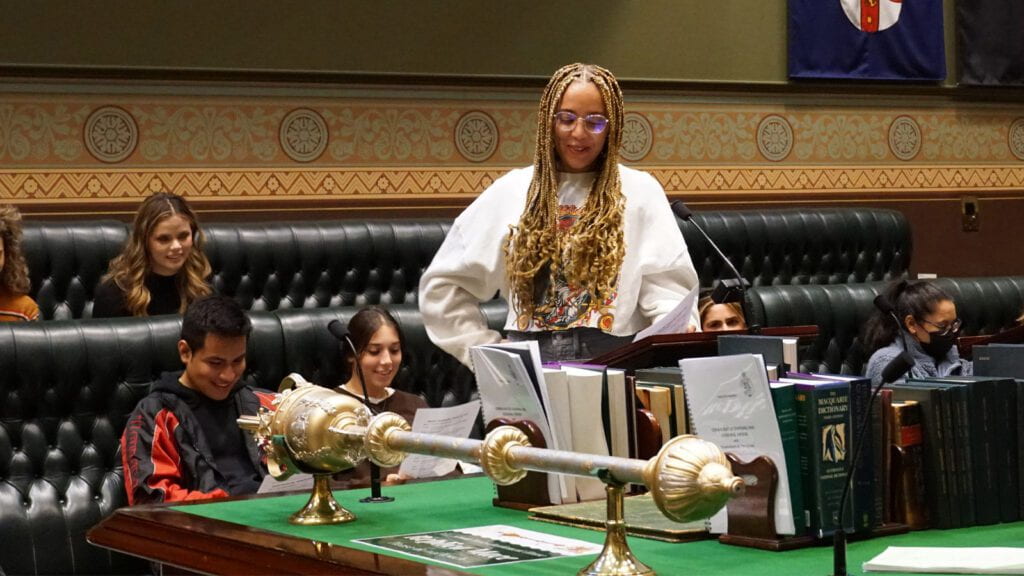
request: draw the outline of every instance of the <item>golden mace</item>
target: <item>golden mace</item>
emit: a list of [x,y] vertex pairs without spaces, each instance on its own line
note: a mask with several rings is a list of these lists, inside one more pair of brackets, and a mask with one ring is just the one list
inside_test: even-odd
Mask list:
[[295,373],[283,379],[274,410],[261,409],[259,414],[239,417],[238,426],[254,433],[258,445],[266,452],[270,474],[281,481],[297,471],[314,474],[314,490],[306,506],[290,518],[291,523],[311,525],[354,521],[356,516],[336,502],[329,487],[330,475],[352,468],[366,458],[381,466],[398,466],[409,452],[478,463],[495,484],[508,485],[520,481],[529,470],[598,477],[606,483],[607,505],[606,537],[603,550],[596,560],[578,573],[588,575],[646,575],[655,573],[635,557],[627,546],[623,516],[623,486],[628,483],[645,484],[658,508],[667,517],[679,523],[709,517],[723,507],[729,498],[744,491],[743,480],[733,475],[728,460],[717,446],[692,435],[677,436],[664,445],[657,455],[647,461],[619,457],[592,455],[532,447],[523,431],[505,425],[490,432],[483,441],[412,432],[406,420],[395,413],[382,413],[370,419],[367,409],[356,399],[309,383]]

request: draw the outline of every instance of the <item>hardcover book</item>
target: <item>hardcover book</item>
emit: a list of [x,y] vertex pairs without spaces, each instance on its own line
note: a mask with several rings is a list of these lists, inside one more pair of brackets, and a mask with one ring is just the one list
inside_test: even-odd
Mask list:
[[853,531],[853,514],[852,499],[848,499],[846,509],[840,513],[840,503],[847,477],[847,469],[853,453],[849,451],[850,443],[850,408],[849,385],[846,381],[794,379],[796,394],[798,439],[800,444],[800,464],[803,483],[803,496],[811,534],[818,538],[830,536],[839,525],[841,514],[845,530]]

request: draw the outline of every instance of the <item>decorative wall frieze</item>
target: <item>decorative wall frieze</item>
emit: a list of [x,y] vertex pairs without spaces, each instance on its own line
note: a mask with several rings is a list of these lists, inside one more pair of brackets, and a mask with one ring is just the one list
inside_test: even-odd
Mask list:
[[[532,161],[536,124],[536,105],[516,99],[417,100],[236,98],[130,96],[25,95],[0,93],[0,165],[22,167],[52,165],[87,167],[119,162],[136,166],[261,167],[268,165],[425,166],[524,165]],[[998,108],[968,105],[945,108],[889,108],[843,105],[730,104],[644,101],[631,104],[624,120],[622,155],[625,161],[647,165],[686,164],[834,163],[838,164],[971,163],[1024,161],[1024,106]]]
[[[141,199],[155,191],[171,191],[208,203],[236,203],[238,212],[245,212],[248,201],[273,202],[300,208],[311,203],[356,206],[384,202],[399,206],[410,201],[423,203],[443,196],[445,205],[466,205],[507,170],[482,168],[334,169],[309,168],[248,170],[159,169],[137,170],[119,169],[101,170],[0,170],[0,201],[16,201],[21,205],[66,203],[70,212],[87,209],[90,203],[136,206]],[[644,167],[663,184],[668,194],[708,202],[779,202],[837,198],[869,198],[882,201],[899,199],[955,197],[966,194],[977,196],[1017,196],[1024,187],[1024,165],[929,166],[925,167],[813,166],[792,167],[775,165],[766,167],[708,167],[686,168],[658,166]]]

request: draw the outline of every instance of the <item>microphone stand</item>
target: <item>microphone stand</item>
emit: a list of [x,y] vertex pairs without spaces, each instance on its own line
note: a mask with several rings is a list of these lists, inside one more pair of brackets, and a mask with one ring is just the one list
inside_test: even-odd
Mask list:
[[[394,501],[393,497],[382,495],[381,474],[380,467],[372,461],[369,461],[370,471],[370,483],[371,492],[370,496],[359,499],[363,503],[381,503]],[[373,415],[377,414],[375,407],[370,403],[363,374],[359,365],[358,354],[354,355],[354,367],[359,377],[364,399],[364,404]],[[353,345],[353,352],[355,352]]]
[[855,435],[856,441],[853,457],[847,468],[846,479],[840,501],[838,517],[838,525],[833,535],[833,576],[848,576],[847,565],[847,535],[845,529],[844,516],[854,474],[863,446],[863,435],[871,416],[876,397],[884,386],[895,381],[905,374],[916,363],[908,352],[904,351],[889,362],[883,371],[880,383],[874,388],[867,404],[868,408],[863,416]]
[[711,295],[712,301],[717,304],[732,302],[739,302],[748,328],[748,333],[757,334],[761,332],[761,326],[750,323],[751,317],[746,296],[746,292],[750,285],[749,281],[741,275],[731,261],[696,221],[692,219],[693,213],[682,201],[677,200],[671,203],[672,212],[678,217],[694,226],[718,256],[732,274],[734,278],[718,279]]

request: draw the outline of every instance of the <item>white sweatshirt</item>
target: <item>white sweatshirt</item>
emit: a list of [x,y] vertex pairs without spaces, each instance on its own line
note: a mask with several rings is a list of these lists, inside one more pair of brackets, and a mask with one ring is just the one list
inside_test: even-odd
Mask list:
[[[469,350],[472,346],[500,341],[501,334],[488,328],[478,303],[492,299],[496,292],[507,298],[509,290],[505,273],[504,249],[511,225],[517,225],[524,209],[533,167],[511,171],[494,182],[457,218],[432,262],[421,278],[419,289],[419,307],[427,333],[435,344],[469,366]],[[609,334],[627,337],[648,326],[673,309],[698,283],[697,275],[663,189],[657,181],[647,173],[620,166],[621,189],[625,198],[624,229],[625,251],[615,299],[605,311],[613,316]],[[560,181],[559,204],[582,207],[593,175],[563,174]],[[520,330],[516,323],[517,312],[510,305],[505,329]],[[597,327],[598,318],[595,314],[585,325]],[[692,324],[700,326],[694,309]]]

